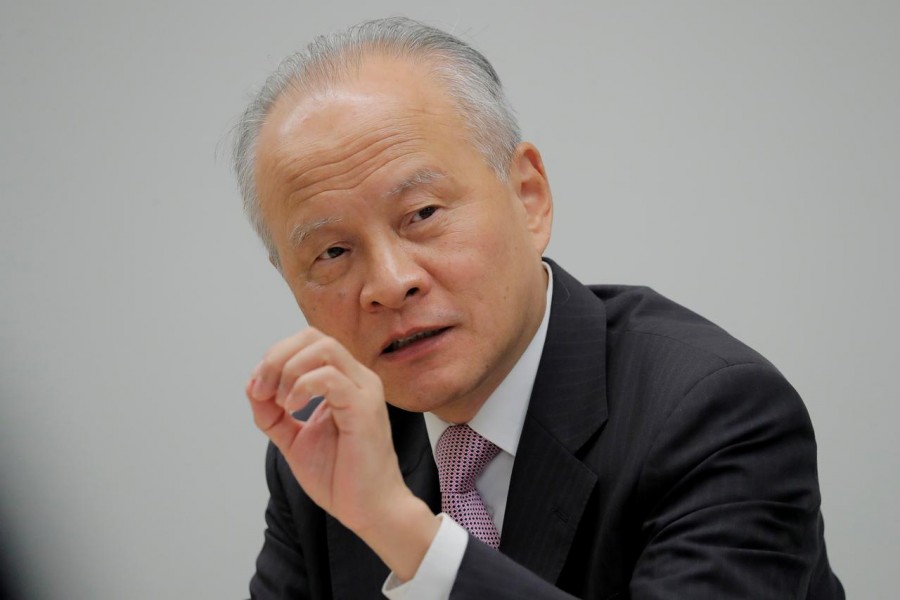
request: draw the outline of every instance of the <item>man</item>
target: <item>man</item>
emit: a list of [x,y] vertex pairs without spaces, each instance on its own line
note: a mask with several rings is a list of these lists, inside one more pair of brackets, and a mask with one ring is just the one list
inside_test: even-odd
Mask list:
[[247,110],[240,124],[234,160],[248,213],[311,327],[274,345],[254,371],[246,390],[257,426],[269,437],[267,531],[250,592],[255,598],[744,598],[841,598],[844,592],[828,566],[822,532],[813,430],[801,401],[772,365],[715,326],[647,289],[582,285],[542,255],[551,234],[552,200],[540,153],[521,139],[493,68],[481,55],[450,35],[404,19],[373,21],[317,42],[282,64]]

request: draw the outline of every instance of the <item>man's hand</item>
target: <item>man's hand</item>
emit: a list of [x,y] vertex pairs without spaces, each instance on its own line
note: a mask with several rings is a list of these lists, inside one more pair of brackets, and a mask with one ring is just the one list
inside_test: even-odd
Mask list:
[[[274,345],[255,370],[246,389],[256,424],[281,451],[297,480],[312,500],[363,539],[402,580],[409,580],[413,576],[438,528],[438,522],[426,504],[412,494],[402,479],[393,445],[382,383],[378,376],[359,362],[338,342],[312,327]],[[306,422],[297,421],[292,415],[316,396],[325,397]]]

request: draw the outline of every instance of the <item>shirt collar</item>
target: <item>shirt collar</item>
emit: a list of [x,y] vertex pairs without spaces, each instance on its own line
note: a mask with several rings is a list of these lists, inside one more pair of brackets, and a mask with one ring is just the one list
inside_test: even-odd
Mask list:
[[[542,264],[548,276],[544,316],[539,327],[525,351],[509,373],[468,424],[471,428],[509,454],[515,456],[545,341],[550,312],[553,284],[553,274],[547,263]],[[450,424],[428,411],[424,417],[429,440],[434,452],[440,436]]]

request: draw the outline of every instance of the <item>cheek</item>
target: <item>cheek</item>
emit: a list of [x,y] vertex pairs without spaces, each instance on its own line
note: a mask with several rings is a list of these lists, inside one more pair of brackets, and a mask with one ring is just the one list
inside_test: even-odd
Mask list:
[[348,290],[339,288],[335,289],[299,290],[294,293],[295,299],[308,324],[321,330],[328,335],[339,336],[336,326],[347,322],[348,310],[347,304],[350,294]]
[[488,214],[475,210],[461,216],[441,236],[439,245],[435,249],[435,254],[439,255],[441,263],[451,261],[456,264],[465,263],[470,273],[474,275],[484,270],[494,269],[505,261],[512,250],[508,233],[509,224],[502,221],[500,216]]

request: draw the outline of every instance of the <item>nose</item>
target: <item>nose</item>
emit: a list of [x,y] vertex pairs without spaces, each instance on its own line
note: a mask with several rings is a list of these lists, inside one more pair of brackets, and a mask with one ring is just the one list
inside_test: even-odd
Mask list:
[[383,308],[400,309],[412,298],[423,295],[428,291],[430,278],[427,271],[420,265],[415,257],[401,240],[390,240],[379,244],[376,250],[371,253],[366,278],[360,294],[360,301],[363,309],[371,311]]

